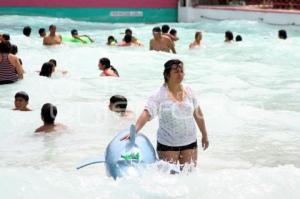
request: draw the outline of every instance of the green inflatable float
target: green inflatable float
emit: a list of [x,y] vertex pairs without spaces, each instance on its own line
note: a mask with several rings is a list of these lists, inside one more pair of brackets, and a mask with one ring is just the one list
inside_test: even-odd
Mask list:
[[[62,41],[66,43],[73,43],[84,44],[88,44],[93,43],[86,37],[81,37],[81,38],[83,41],[80,40],[71,36],[62,36]],[[83,42],[84,41],[86,42]]]

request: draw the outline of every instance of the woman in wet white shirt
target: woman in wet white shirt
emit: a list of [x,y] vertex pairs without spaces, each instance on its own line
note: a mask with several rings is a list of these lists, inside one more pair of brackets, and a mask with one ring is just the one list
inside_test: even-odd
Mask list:
[[159,127],[157,133],[157,152],[160,159],[172,163],[179,163],[181,165],[193,163],[196,167],[197,157],[197,132],[196,123],[202,135],[201,143],[204,150],[208,148],[209,144],[206,128],[202,112],[192,91],[189,87],[183,85],[182,83],[184,76],[184,70],[183,63],[179,60],[174,60],[170,60],[164,64],[164,76],[165,82],[157,92],[149,98],[144,110],[136,122],[136,130],[137,132],[150,120],[157,116],[159,117]]

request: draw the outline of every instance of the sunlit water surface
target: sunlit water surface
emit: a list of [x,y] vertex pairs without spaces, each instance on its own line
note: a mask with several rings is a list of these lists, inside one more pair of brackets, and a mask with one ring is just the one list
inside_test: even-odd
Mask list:
[[[298,199],[300,195],[300,27],[286,27],[274,26],[252,21],[205,21],[195,24],[169,24],[177,29],[180,40],[176,43],[177,55],[148,51],[153,24],[107,24],[72,21],[68,19],[61,19],[38,17],[0,16],[0,32],[11,34],[12,42],[19,46],[19,55],[22,59],[26,73],[24,79],[14,84],[0,86],[0,197],[4,199],[24,198],[28,199],[49,198],[119,198],[127,199],[140,198],[185,198],[214,199],[218,198],[269,199]],[[203,153],[200,149],[197,169],[192,173],[184,173],[172,176],[155,168],[146,169],[142,176],[131,175],[116,181],[107,177],[104,165],[97,165],[78,171],[74,168],[83,160],[104,153],[106,145],[118,131],[128,127],[134,120],[124,121],[108,111],[108,101],[110,96],[116,94],[125,95],[129,101],[129,107],[138,117],[147,99],[163,82],[163,64],[170,58],[179,58],[185,63],[185,83],[194,89],[205,116],[211,147]],[[52,23],[57,25],[59,34],[68,35],[72,28],[78,29],[80,34],[88,34],[97,41],[90,45],[66,44],[54,47],[44,47],[37,33],[38,28],[43,27],[47,28]],[[37,135],[32,132],[41,125],[40,108],[45,102],[51,102],[58,107],[57,121],[69,127],[67,131],[44,135]],[[106,38],[112,34],[120,41],[122,37],[121,33],[128,27],[132,28],[135,36],[146,45],[141,48],[105,47]],[[52,58],[58,60],[58,68],[70,71],[66,76],[57,74],[51,79],[40,77],[36,72],[42,64]],[[109,57],[113,65],[119,70],[120,78],[104,78],[99,76],[100,72],[96,66],[100,57]],[[15,92],[25,90],[31,96],[29,105],[34,111],[25,113],[12,111]],[[194,39],[194,32],[202,30],[205,47],[188,51],[188,44]],[[150,139],[155,147],[158,122],[154,120],[146,125],[143,131]],[[241,34],[244,41],[240,43],[223,44],[225,30],[232,30],[235,34]],[[289,40],[283,41],[277,40],[277,31],[284,27],[288,32]],[[22,34],[22,28],[26,25],[33,26],[32,38],[25,38]]]

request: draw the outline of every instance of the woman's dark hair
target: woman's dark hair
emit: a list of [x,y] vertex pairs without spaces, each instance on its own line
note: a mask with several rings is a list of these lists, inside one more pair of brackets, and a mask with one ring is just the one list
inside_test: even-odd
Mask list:
[[124,37],[124,41],[127,43],[131,43],[132,41],[132,36],[128,34],[127,33]]
[[12,44],[10,49],[10,53],[14,55],[16,55],[18,52],[18,47],[16,45]]
[[24,35],[29,37],[31,33],[31,27],[27,26],[26,25],[23,29],[23,33]]
[[57,61],[55,59],[51,59],[50,58],[49,63],[51,63],[55,66],[57,66]]
[[23,98],[27,103],[29,101],[29,97],[27,93],[23,91],[19,91],[21,92],[17,92],[15,95],[15,99],[18,98]]
[[111,61],[107,58],[101,58],[99,61],[99,63],[103,65],[105,70],[106,69],[107,69],[111,67],[110,62]]
[[237,35],[235,39],[236,42],[242,41],[242,39],[241,35]]
[[51,73],[52,75],[54,65],[52,63],[48,62],[47,62],[43,64],[41,70],[39,74],[41,76],[51,77]]
[[46,103],[46,105],[45,103],[41,109],[41,115],[43,120],[45,124],[54,124],[55,119],[57,114],[57,110],[56,106],[55,106],[50,103]]
[[109,45],[113,42],[115,42],[116,44],[117,40],[112,36],[109,36],[107,39],[107,45]]
[[198,32],[195,33],[195,40],[200,34],[202,38],[202,33],[198,31]]
[[278,31],[278,37],[281,39],[287,39],[287,34],[286,30],[282,30],[284,29]]
[[110,68],[114,71],[117,76],[119,76],[119,74],[117,70],[110,64],[110,60],[107,58],[101,58],[99,61],[99,63],[103,65],[104,67],[104,69],[109,69]]
[[172,59],[168,61],[164,64],[164,70],[163,74],[165,82],[166,83],[168,82],[171,70],[172,70],[172,66],[175,65],[176,65],[176,69],[177,67],[181,67],[183,66],[183,62],[177,59]]
[[118,109],[117,112],[125,112],[127,107],[127,100],[124,96],[120,95],[115,95],[110,98],[110,103],[114,108]]
[[18,59],[21,65],[23,65],[22,59],[20,58]]
[[10,53],[11,49],[11,45],[9,41],[3,41],[1,42],[0,43],[0,53],[6,53],[4,54],[8,53],[6,54]]
[[230,41],[234,40],[233,39],[233,33],[230,31],[226,31],[225,33],[225,37]]

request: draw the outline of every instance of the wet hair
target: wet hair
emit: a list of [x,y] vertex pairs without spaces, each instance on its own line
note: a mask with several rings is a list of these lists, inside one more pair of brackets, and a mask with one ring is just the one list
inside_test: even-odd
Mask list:
[[115,42],[116,44],[117,40],[112,36],[109,36],[107,39],[107,45],[109,45],[113,42]]
[[23,65],[23,63],[20,57],[19,59],[18,59],[21,65]]
[[127,34],[132,35],[132,30],[130,29],[126,29],[125,32],[126,36]]
[[10,39],[10,35],[8,34],[2,34],[2,38],[7,41],[11,40]]
[[31,29],[32,31],[31,27],[27,26],[26,25],[23,29],[23,33],[24,35],[29,37],[31,33]]
[[113,107],[114,108],[118,109],[120,113],[121,112],[125,112],[127,107],[127,100],[124,96],[120,95],[115,95],[110,98],[110,103]]
[[287,39],[287,34],[286,30],[282,30],[284,29],[278,31],[278,37],[281,39]]
[[19,91],[21,92],[17,92],[15,95],[15,99],[20,98],[24,99],[27,103],[29,101],[29,97],[27,93],[23,91]]
[[111,61],[107,58],[101,58],[99,61],[100,64],[104,65],[104,69],[107,69],[111,67],[110,62]]
[[162,26],[162,33],[168,33],[170,29],[169,25],[166,24]]
[[200,34],[202,39],[202,32],[199,32],[199,31],[195,33],[195,40]]
[[71,35],[78,35],[78,31],[76,29],[72,29],[74,30],[71,30]]
[[242,41],[242,39],[241,35],[237,35],[235,39],[236,42]]
[[45,28],[40,28],[38,32],[41,37],[43,33],[47,33],[46,32]]
[[52,75],[54,65],[52,63],[48,62],[47,62],[43,64],[41,70],[39,74],[41,76],[51,77],[51,73]]
[[0,53],[10,53],[11,49],[11,45],[9,41],[3,41],[1,42],[0,43]]
[[234,40],[233,39],[233,33],[230,31],[226,31],[225,33],[225,37],[230,41]]
[[14,55],[16,55],[18,52],[18,47],[16,45],[12,44],[10,49],[10,53]]
[[41,109],[41,115],[43,120],[45,124],[54,124],[55,119],[57,114],[57,110],[56,106],[55,106],[50,103],[47,103],[43,105]]
[[124,36],[124,41],[127,43],[131,43],[132,41],[132,36],[127,34]]
[[110,68],[115,72],[118,77],[119,75],[119,74],[117,70],[118,69],[116,69],[111,65],[110,64],[110,60],[107,58],[101,58],[99,61],[100,64],[104,65],[104,69],[109,69]]
[[177,32],[177,30],[173,29],[171,29],[170,32],[171,35],[175,36]]
[[152,32],[162,32],[160,27],[156,26],[158,27],[154,27],[152,30]]
[[176,69],[177,67],[181,67],[183,64],[183,62],[178,59],[172,59],[168,61],[164,64],[164,70],[163,74],[165,82],[166,83],[167,83],[170,75],[171,69],[172,71],[172,66],[175,65],[176,65]]
[[49,30],[55,27],[55,28],[57,27],[53,24],[52,23],[49,27]]
[[57,61],[55,59],[51,59],[50,58],[49,63],[51,63],[55,66],[57,66]]

